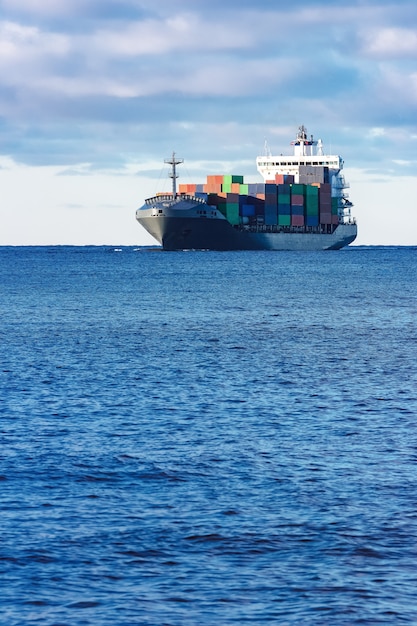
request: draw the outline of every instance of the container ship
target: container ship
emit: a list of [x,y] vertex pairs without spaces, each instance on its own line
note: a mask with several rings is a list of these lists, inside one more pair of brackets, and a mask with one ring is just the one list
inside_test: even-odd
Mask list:
[[188,249],[221,250],[330,250],[341,249],[354,241],[357,235],[356,221],[351,215],[352,204],[347,190],[349,186],[342,175],[343,161],[340,156],[324,154],[322,140],[314,141],[312,134],[308,139],[306,127],[300,126],[293,142],[293,155],[273,156],[265,145],[265,154],[256,158],[257,169],[264,181],[260,183],[245,183],[243,176],[227,174],[219,175],[208,175],[205,184],[180,184],[177,189],[177,166],[184,161],[174,154],[164,162],[171,166],[172,191],[159,193],[153,197],[146,199],[144,205],[136,210],[136,219],[156,240],[166,250],[171,251]]

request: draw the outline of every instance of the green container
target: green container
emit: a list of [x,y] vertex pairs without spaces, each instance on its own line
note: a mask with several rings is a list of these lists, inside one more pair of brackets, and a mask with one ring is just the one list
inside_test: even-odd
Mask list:
[[318,216],[319,212],[319,209],[318,205],[314,205],[310,204],[310,205],[307,204],[305,208],[307,217],[308,216]]
[[241,195],[248,195],[248,184],[240,184],[239,193]]
[[222,191],[222,192],[227,193],[231,193],[231,183],[227,182],[223,182],[221,187]]
[[226,203],[223,205],[225,208],[225,213],[224,213],[226,218],[232,225],[236,225],[240,223],[239,212],[239,203]]
[[289,215],[278,215],[278,225],[283,226],[290,226],[291,224],[291,216]]
[[278,193],[278,204],[290,204],[290,194]]
[[292,184],[291,187],[291,193],[295,195],[305,195],[306,191],[306,185],[304,184]]
[[336,197],[332,197],[331,202],[331,214],[334,215],[338,215],[338,204],[339,206],[338,198]]
[[243,184],[244,180],[244,177],[239,175],[223,175],[223,183],[226,184],[239,183]]
[[318,197],[319,193],[319,189],[317,186],[311,185],[305,185],[306,196],[314,196]]
[[319,209],[319,200],[318,187],[305,186],[309,189],[315,189],[318,191],[314,192],[310,191],[306,193],[305,200],[306,214],[311,216],[318,215]]

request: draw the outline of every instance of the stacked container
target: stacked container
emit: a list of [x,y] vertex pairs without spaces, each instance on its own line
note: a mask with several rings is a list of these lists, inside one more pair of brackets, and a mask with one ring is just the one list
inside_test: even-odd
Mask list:
[[306,197],[305,218],[305,222],[306,226],[312,226],[310,227],[318,226],[319,222],[319,187],[312,185],[306,185]]
[[[278,195],[278,225],[283,226],[291,226],[291,183],[277,183]],[[276,175],[280,178],[284,178],[284,175]]]
[[320,216],[320,223],[324,225],[329,225],[332,223],[331,212],[331,202],[332,204],[331,195],[331,185],[328,183],[324,183],[319,186],[319,194]]
[[291,225],[300,227],[305,225],[306,196],[306,192],[305,185],[299,184],[293,184],[291,187]]
[[265,222],[266,225],[277,225],[277,187],[275,183],[265,183]]
[[205,184],[201,185],[179,184],[179,194],[193,195],[207,201],[209,206],[216,206],[233,226],[243,223],[263,223],[268,226],[297,227],[316,227],[320,225],[338,225],[338,198],[331,198],[331,184],[319,182],[310,184],[300,183],[295,183],[292,175],[276,175],[274,180],[264,183],[255,183],[245,184],[243,176],[233,175],[209,175]]

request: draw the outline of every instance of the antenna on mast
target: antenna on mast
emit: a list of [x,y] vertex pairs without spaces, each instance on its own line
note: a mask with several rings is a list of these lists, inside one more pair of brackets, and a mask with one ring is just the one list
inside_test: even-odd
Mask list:
[[172,191],[174,199],[175,199],[177,194],[176,191],[176,178],[177,180],[178,176],[176,173],[176,166],[184,162],[184,159],[180,159],[176,158],[175,153],[174,151],[171,158],[169,159],[165,159],[164,162],[172,166],[171,172],[170,174],[170,178],[172,178]]

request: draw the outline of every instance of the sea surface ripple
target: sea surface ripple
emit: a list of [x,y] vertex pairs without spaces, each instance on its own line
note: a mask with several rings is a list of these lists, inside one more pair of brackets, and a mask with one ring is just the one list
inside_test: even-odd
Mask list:
[[153,249],[89,247],[4,248],[0,248],[0,321],[1,359],[0,386],[1,624],[5,626],[91,626],[294,625],[417,624],[417,250],[413,248],[353,248],[327,253],[219,252],[163,252]]

